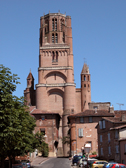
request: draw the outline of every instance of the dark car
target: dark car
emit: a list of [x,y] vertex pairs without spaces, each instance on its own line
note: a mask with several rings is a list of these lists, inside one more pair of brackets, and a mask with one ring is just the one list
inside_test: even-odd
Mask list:
[[75,165],[76,164],[77,166],[77,162],[83,157],[80,155],[75,155],[72,160],[72,164]]
[[27,163],[25,162],[21,162],[21,163],[23,166],[23,168],[27,168]]
[[31,162],[28,160],[22,160],[22,162],[20,162],[24,165],[27,165],[27,168],[30,168],[31,166]]
[[12,168],[23,168],[23,165],[21,164],[12,164]]

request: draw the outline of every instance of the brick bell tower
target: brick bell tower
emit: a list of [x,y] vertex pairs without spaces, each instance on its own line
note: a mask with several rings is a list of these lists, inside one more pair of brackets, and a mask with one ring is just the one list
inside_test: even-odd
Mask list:
[[87,64],[84,63],[83,68],[81,74],[81,109],[82,113],[85,109],[89,109],[88,104],[90,101],[91,103],[91,87],[89,68],[87,65]]
[[75,88],[76,86],[74,82],[74,76],[73,59],[72,38],[71,17],[63,14],[57,13],[50,13],[46,15],[45,15],[40,18],[40,28],[39,51],[39,58],[38,79],[38,83],[36,86],[36,108],[42,110],[51,111],[55,113],[59,113],[61,118],[60,122],[59,131],[59,139],[58,150],[63,148],[63,156],[69,156],[70,152],[69,154],[70,149],[68,144],[62,144],[62,138],[67,136],[69,131],[68,128],[68,123],[67,116],[70,115],[71,111],[74,110],[75,104]]
[[24,95],[26,102],[24,103],[28,106],[35,106],[36,102],[35,103],[36,99],[35,98],[36,94],[35,96],[34,83],[34,78],[31,72],[31,69],[30,72],[27,78],[27,87],[25,91],[24,89]]

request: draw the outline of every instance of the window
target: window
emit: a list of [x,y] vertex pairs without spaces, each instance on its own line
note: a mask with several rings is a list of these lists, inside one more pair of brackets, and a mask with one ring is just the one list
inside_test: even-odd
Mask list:
[[86,76],[84,74],[84,81],[86,81]]
[[78,129],[79,137],[83,137],[83,128],[80,128]]
[[124,148],[125,154],[126,152],[126,145],[125,143]]
[[56,33],[52,33],[52,43],[58,43],[58,34]]
[[103,122],[103,130],[105,127],[105,120],[101,121]]
[[55,19],[55,31],[57,31],[57,19]]
[[84,123],[84,117],[80,117],[80,123]]
[[102,135],[100,135],[100,142],[102,142]]
[[86,88],[86,84],[84,84],[85,89]]
[[89,75],[88,77],[88,82],[89,80]]
[[54,43],[54,33],[52,33],[52,43]]
[[99,148],[101,149],[101,154],[103,157],[103,148]]
[[115,138],[118,139],[118,130],[115,130]]
[[92,123],[93,121],[92,117],[93,116],[89,117],[89,123]]
[[116,145],[116,153],[119,153],[119,145]]
[[99,122],[100,129],[105,129],[105,120],[102,120],[100,121]]
[[56,80],[56,74],[54,74],[54,80]]
[[52,31],[54,31],[54,19],[52,19]]
[[55,60],[55,54],[53,50],[52,55],[52,62],[56,61]]
[[65,32],[63,32],[63,43],[65,43]]
[[122,160],[122,164],[125,164],[125,162],[126,161]]
[[108,153],[110,156],[111,152],[111,147],[109,145],[108,149]]
[[45,134],[45,128],[40,128],[41,134],[42,132],[44,136]]
[[56,62],[58,62],[58,52],[56,50]]
[[62,18],[60,21],[60,28],[62,32],[63,30],[64,20]]
[[52,55],[52,62],[58,62],[58,52],[56,51],[55,53],[53,50]]
[[57,20],[58,19],[54,18],[52,20],[52,31],[55,31],[53,30],[57,31]]
[[108,142],[110,142],[110,133],[108,133]]
[[55,43],[58,43],[58,34],[56,32],[55,39]]
[[93,106],[93,109],[98,109],[98,106]]
[[44,120],[45,120],[45,116],[41,116],[41,119]]
[[102,128],[102,121],[99,121],[99,124],[101,130]]

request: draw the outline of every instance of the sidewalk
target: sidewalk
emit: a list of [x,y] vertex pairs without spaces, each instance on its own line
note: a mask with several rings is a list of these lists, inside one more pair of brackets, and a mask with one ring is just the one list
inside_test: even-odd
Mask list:
[[43,162],[49,159],[48,157],[44,157],[38,156],[34,159],[33,160],[31,163],[31,166],[38,166]]

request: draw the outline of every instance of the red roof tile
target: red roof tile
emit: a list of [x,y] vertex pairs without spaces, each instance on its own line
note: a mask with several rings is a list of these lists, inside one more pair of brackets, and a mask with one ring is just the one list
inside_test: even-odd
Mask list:
[[107,110],[96,110],[98,111],[94,110],[86,110],[83,112],[75,114],[71,114],[69,117],[76,117],[89,116],[97,116],[95,117],[100,116],[104,116],[102,117],[107,116],[114,116],[114,113],[111,113]]

